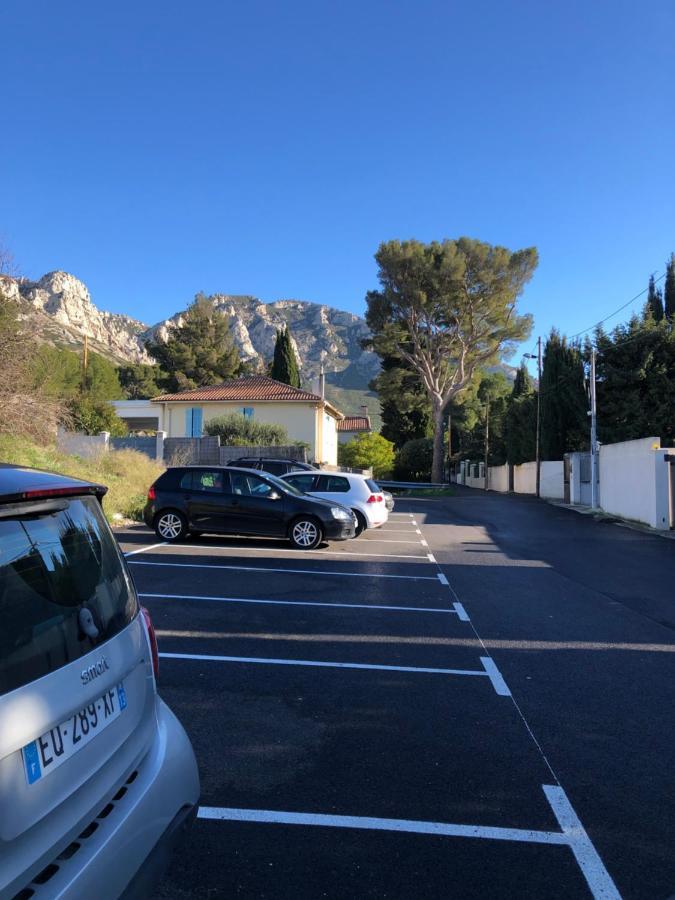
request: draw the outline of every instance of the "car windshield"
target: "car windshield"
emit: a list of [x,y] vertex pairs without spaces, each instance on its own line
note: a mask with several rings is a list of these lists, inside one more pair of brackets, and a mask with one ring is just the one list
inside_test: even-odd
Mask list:
[[285,492],[294,496],[305,496],[304,493],[297,488],[292,484],[270,473],[266,472],[265,474],[265,478]]
[[[0,695],[33,681],[82,656],[120,631],[132,620],[138,610],[135,594],[97,500],[89,497],[71,500],[64,509],[38,516],[19,516],[0,521]],[[91,637],[91,618],[96,634]]]

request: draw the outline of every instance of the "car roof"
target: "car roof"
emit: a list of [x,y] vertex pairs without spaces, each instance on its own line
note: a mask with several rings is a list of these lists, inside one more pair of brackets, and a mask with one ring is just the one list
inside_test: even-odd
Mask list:
[[[245,472],[259,476],[261,475],[261,470],[239,466],[228,466],[201,464],[194,465],[185,465],[168,467],[167,471],[173,470],[188,471],[198,470],[231,472],[239,474]],[[263,472],[263,476],[273,474]]]
[[106,486],[43,470],[3,463],[0,463],[0,503],[14,502],[39,496],[94,494],[101,497],[108,491]]

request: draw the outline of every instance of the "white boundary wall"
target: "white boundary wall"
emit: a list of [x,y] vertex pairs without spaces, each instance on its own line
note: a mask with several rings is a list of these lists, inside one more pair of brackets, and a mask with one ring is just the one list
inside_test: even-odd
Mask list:
[[558,499],[562,500],[564,497],[564,471],[563,460],[557,461],[542,461],[541,465],[540,482],[540,496],[549,499]]
[[532,494],[536,494],[536,462],[530,462],[514,467],[514,493]]
[[109,432],[102,432],[97,435],[88,435],[76,432],[69,432],[59,427],[57,435],[57,448],[61,451],[73,455],[80,456],[86,458],[95,457],[102,453],[107,452],[109,448]]
[[499,466],[493,466],[489,468],[489,488],[494,491],[501,492],[508,492],[509,484],[508,465],[505,465]]
[[654,528],[669,529],[669,480],[668,463],[665,458],[667,451],[661,450],[659,437],[649,437],[642,439],[601,446],[599,456],[600,484],[600,507],[607,513],[647,524]]

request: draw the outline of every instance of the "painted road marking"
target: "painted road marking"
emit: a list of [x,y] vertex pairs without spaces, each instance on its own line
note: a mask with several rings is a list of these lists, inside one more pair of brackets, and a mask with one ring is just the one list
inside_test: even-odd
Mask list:
[[415,532],[419,535],[423,534],[419,528],[415,528]]
[[[447,675],[489,677],[494,686],[493,676],[487,670],[467,670],[423,667],[401,666],[378,664],[368,664],[310,660],[284,659],[197,654],[160,652],[158,657],[168,659],[178,659],[211,662],[222,662],[310,667],[367,670]],[[480,658],[483,662],[487,658]]]
[[321,602],[315,601],[299,601],[224,597],[217,597],[205,595],[189,595],[141,592],[137,595],[142,598],[168,599],[198,601],[210,601],[224,603],[235,603],[273,605],[346,608],[373,610],[402,611],[434,613],[456,614],[460,620],[468,621],[468,617],[461,604],[455,602],[453,609],[443,608],[413,607],[403,606]]
[[444,585],[449,587],[449,583],[445,575],[441,572],[439,572],[437,576],[440,583]]
[[165,567],[194,568],[245,571],[267,573],[323,575],[345,577],[354,577],[421,581],[419,580],[438,581],[437,577],[431,576],[380,574],[382,573],[375,573],[337,572],[333,571],[295,569],[216,564],[179,563],[163,562],[151,562],[131,560],[130,565],[142,566]]
[[430,551],[427,555],[428,560],[432,563],[437,563],[437,562],[434,556]]
[[560,825],[578,864],[594,897],[609,900],[621,900],[619,892],[583,826],[577,816],[570,802],[561,786],[544,785],[543,790]]
[[486,671],[486,673],[490,679],[497,694],[501,696],[506,696],[510,697],[511,693],[496,665],[494,661],[491,657],[481,657],[481,661]]
[[463,621],[469,622],[470,619],[463,606],[460,602],[454,602],[453,606],[460,620]]
[[618,890],[562,788],[557,785],[543,785],[542,789],[562,829],[560,832],[428,821],[268,810],[201,806],[198,813],[200,819],[215,821],[232,821],[317,827],[340,828],[422,834],[437,836],[516,842],[568,847],[572,852],[593,897],[597,900],[621,900]]
[[[361,542],[361,544],[366,543],[370,543],[374,542],[379,543],[386,543],[409,544],[419,546],[420,543],[425,544],[425,541],[413,540],[407,541],[409,540],[392,539],[394,540],[372,537],[365,537]],[[341,551],[335,551],[339,553]]]
[[428,548],[429,545],[428,544],[426,540],[422,538],[420,541],[421,545]]
[[240,547],[233,547],[217,545],[201,545],[192,544],[188,545],[182,545],[186,550],[199,549],[213,551],[214,555],[221,552],[234,552],[239,553],[258,549],[265,553],[298,553],[303,554],[310,553],[313,555],[324,555],[362,557],[382,557],[400,559],[426,559],[427,557],[423,555],[378,553],[362,553],[351,551],[327,550],[313,550],[309,551],[286,548],[256,547],[253,548],[244,546]]
[[399,513],[393,512],[389,514],[389,518],[396,516],[397,517],[402,517],[413,518],[415,514],[411,513]]
[[123,556],[128,557],[148,551],[154,549],[158,547],[167,546],[167,542],[161,542],[146,546],[139,549],[124,553]]

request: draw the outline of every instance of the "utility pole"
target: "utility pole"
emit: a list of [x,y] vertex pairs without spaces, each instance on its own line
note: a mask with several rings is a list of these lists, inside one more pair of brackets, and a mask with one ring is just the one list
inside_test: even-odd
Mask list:
[[82,391],[85,392],[87,388],[87,380],[88,358],[88,335],[85,334],[84,337],[83,351],[82,366]]
[[538,336],[538,380],[537,403],[536,432],[536,497],[540,498],[541,466],[541,452],[540,448],[541,436],[541,394],[542,362],[541,336]]
[[[541,337],[538,337],[537,344],[537,354],[538,374],[537,397],[536,430],[536,448],[535,452],[536,460],[536,496],[540,497],[541,454],[540,450],[541,436],[541,389],[542,367],[542,360]],[[525,358],[534,359],[534,354],[524,354]]]
[[597,454],[597,418],[596,395],[596,350],[593,346],[591,356],[591,372],[590,381],[591,409],[590,413],[591,417],[591,506],[594,510],[598,507],[597,486],[598,465]]
[[490,399],[488,393],[486,400],[486,409],[485,432],[485,450],[484,473],[484,490],[489,490],[489,472],[488,461],[489,439],[489,417]]

